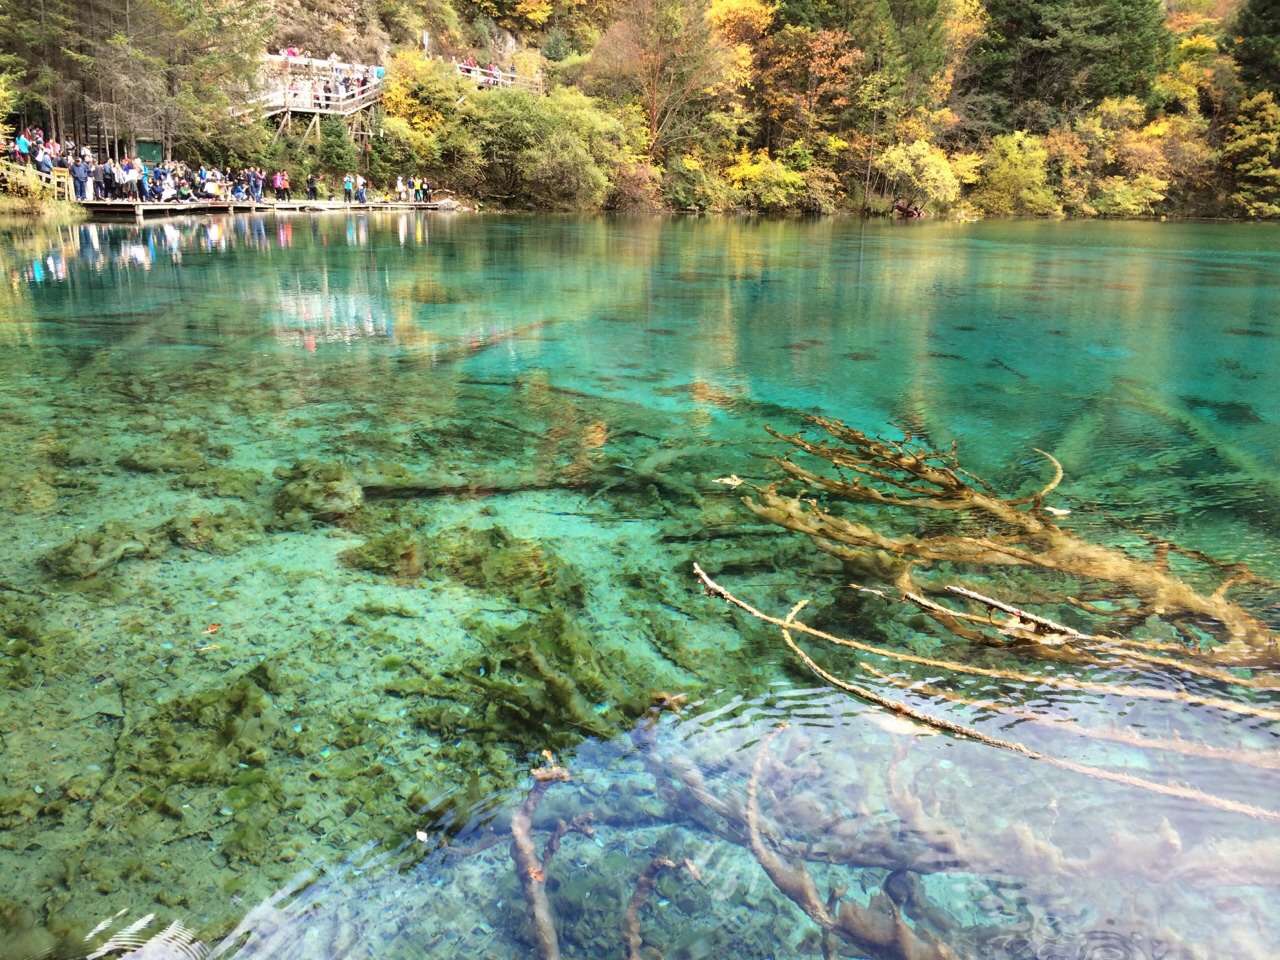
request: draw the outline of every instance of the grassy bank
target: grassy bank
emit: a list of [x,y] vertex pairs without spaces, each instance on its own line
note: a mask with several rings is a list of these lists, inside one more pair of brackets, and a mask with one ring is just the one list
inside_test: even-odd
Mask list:
[[79,222],[87,218],[85,210],[74,202],[47,198],[0,195],[0,222],[19,220],[35,220],[45,224],[66,224]]

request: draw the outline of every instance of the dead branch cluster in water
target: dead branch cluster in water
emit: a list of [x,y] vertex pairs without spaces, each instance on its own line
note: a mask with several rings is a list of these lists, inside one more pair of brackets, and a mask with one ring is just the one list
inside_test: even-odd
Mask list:
[[[1093,728],[1044,714],[1009,700],[976,699],[945,686],[921,685],[902,672],[911,664],[960,683],[973,677],[1004,682],[1004,689],[1052,689],[1207,706],[1271,723],[1280,721],[1280,710],[1267,697],[1280,683],[1266,672],[1280,661],[1276,635],[1232,593],[1249,584],[1267,584],[1251,570],[1143,533],[1146,554],[1093,542],[1068,527],[1070,511],[1047,502],[1064,480],[1063,467],[1051,453],[1038,451],[1052,467],[1052,478],[1032,494],[1007,496],[960,466],[955,450],[936,450],[907,435],[900,440],[878,439],[833,419],[812,417],[823,438],[769,432],[812,459],[813,467],[784,456],[776,461],[792,482],[788,493],[774,483],[743,499],[756,516],[809,537],[817,548],[846,562],[846,570],[873,571],[879,585],[848,584],[853,590],[912,607],[930,620],[948,640],[1006,650],[1017,667],[999,668],[933,657],[829,633],[796,619],[808,601],[801,599],[783,616],[770,615],[730,592],[695,563],[694,571],[707,593],[778,629],[787,647],[816,677],[877,707],[942,731],[1077,774],[1267,822],[1280,822],[1280,812],[1212,794],[1180,782],[1169,783],[1051,755],[913,705],[885,688],[935,702],[994,713],[1084,737],[1272,770],[1278,766],[1273,753],[1148,736],[1123,726]],[[761,746],[749,785],[743,818],[751,851],[775,885],[825,930],[830,957],[832,937],[878,956],[915,960],[950,956],[947,946],[903,922],[895,905],[881,894],[865,907],[834,910],[835,892],[823,900],[804,864],[785,861],[765,843],[758,807],[758,781],[771,735]],[[1181,685],[1139,686],[1044,670],[1045,662],[1195,675],[1246,692],[1244,696],[1214,696]],[[940,839],[966,862],[982,863],[983,851],[940,826],[890,773],[891,803],[911,828]],[[1026,828],[1014,825],[1007,850],[1052,872],[1085,869]],[[1037,576],[1031,598],[1014,603],[971,576],[1019,569]],[[796,639],[797,635],[845,652],[843,676],[826,669]],[[1173,628],[1179,640],[1135,639],[1131,633],[1155,619]],[[1071,610],[1074,627],[1027,606],[1049,611]],[[885,511],[907,516],[911,525],[883,523]],[[1166,821],[1156,834],[1169,833],[1175,846],[1181,842]],[[689,790],[710,802],[695,779]]]
[[[1053,478],[1034,494],[1006,497],[960,466],[955,450],[937,451],[907,436],[901,441],[878,439],[830,418],[812,417],[810,422],[828,435],[822,440],[770,432],[829,468],[822,472],[781,457],[778,465],[804,489],[797,495],[783,494],[774,484],[745,499],[746,506],[762,518],[811,537],[818,548],[865,568],[870,559],[892,574],[898,594],[956,636],[978,643],[1029,644],[1045,653],[1056,647],[1083,658],[1122,657],[1147,662],[1168,653],[1171,665],[1186,670],[1187,663],[1272,664],[1278,660],[1277,637],[1252,613],[1230,598],[1233,590],[1260,579],[1243,564],[1228,564],[1148,535],[1151,551],[1147,557],[1085,539],[1061,521],[1070,512],[1046,503],[1064,479],[1062,465],[1049,452],[1037,451],[1053,466]],[[937,572],[949,577],[998,568],[1026,568],[1049,579],[1041,604],[1075,608],[1091,626],[1088,630],[1069,627],[962,584],[939,582]],[[913,514],[924,532],[895,535],[839,509],[847,504],[869,504]],[[1134,641],[1126,635],[1153,615],[1178,630],[1184,644]],[[1170,568],[1171,554],[1218,582],[1203,589]],[[954,603],[934,601],[930,595],[943,595]]]
[[[1242,564],[1229,564],[1149,535],[1150,557],[1092,542],[1058,522],[1071,512],[1046,503],[1064,479],[1062,466],[1050,452],[1038,451],[1054,468],[1051,480],[1031,495],[1004,496],[960,465],[955,450],[939,451],[906,436],[901,440],[878,439],[830,418],[810,417],[825,439],[769,432],[829,467],[821,472],[784,457],[775,461],[802,489],[788,494],[771,484],[742,501],[757,516],[810,537],[816,547],[857,569],[879,571],[884,587],[850,584],[851,589],[915,607],[954,640],[1003,649],[1029,666],[1001,668],[923,655],[833,634],[796,619],[808,600],[800,600],[785,617],[770,615],[731,593],[695,563],[694,572],[708,593],[777,628],[792,653],[818,678],[871,704],[947,732],[1079,774],[1272,822],[1280,822],[1280,812],[1213,795],[1181,783],[1164,783],[1047,754],[923,710],[881,691],[885,685],[940,701],[1134,747],[1228,760],[1264,769],[1275,767],[1275,758],[1254,751],[1150,737],[1122,728],[1091,728],[1033,712],[1012,701],[972,698],[951,689],[919,684],[893,670],[919,665],[958,681],[973,677],[1029,687],[1204,706],[1269,722],[1280,721],[1280,706],[1174,686],[1143,686],[1043,670],[1040,661],[1102,667],[1155,669],[1203,677],[1225,686],[1266,693],[1280,689],[1280,682],[1263,671],[1229,671],[1225,666],[1273,667],[1277,661],[1277,638],[1256,615],[1229,597],[1232,590],[1248,582],[1266,582]],[[957,581],[974,573],[1018,567],[1037,571],[1036,606],[1073,609],[1082,626],[1069,626]],[[919,523],[914,533],[891,533],[843,507],[867,505],[912,513]],[[795,640],[797,634],[852,653],[846,663],[855,677],[834,675]],[[1175,628],[1184,642],[1135,639],[1126,634],[1154,616]],[[1170,568],[1170,555],[1182,556],[1200,578],[1216,577],[1213,589],[1200,588]]]
[[[770,743],[783,728],[775,728],[759,745],[746,787],[745,801],[714,796],[694,766],[677,762],[668,767],[653,751],[651,722],[636,730],[635,738],[655,776],[677,811],[686,805],[701,806],[698,818],[714,817],[722,821],[718,829],[747,848],[779,892],[794,903],[823,930],[823,956],[836,957],[839,942],[875,956],[900,960],[954,960],[956,954],[930,933],[909,923],[893,899],[883,891],[864,904],[844,899],[842,891],[832,890],[826,898],[820,896],[812,876],[802,861],[791,861],[778,852],[781,844],[772,837],[760,809],[760,785]],[[557,820],[540,859],[533,838],[535,814],[544,794],[553,784],[570,780],[569,772],[548,758],[547,765],[531,770],[533,785],[512,818],[512,856],[521,885],[538,960],[559,960],[561,954],[554,910],[546,892],[547,866],[564,833],[577,828]],[[655,855],[637,876],[622,919],[621,936],[626,960],[646,960],[663,955],[645,944],[640,916],[663,872],[685,872],[695,883],[703,880],[694,862]],[[863,865],[861,856],[849,862]]]
[[[775,628],[798,660],[823,681],[879,708],[946,734],[971,740],[1076,775],[1269,823],[1280,823],[1280,812],[1200,789],[1053,755],[943,714],[948,707],[991,714],[1097,741],[1248,766],[1263,773],[1280,768],[1273,752],[1151,735],[1126,726],[1121,713],[1113,726],[1088,726],[1017,703],[1015,690],[1049,690],[1210,707],[1266,723],[1280,722],[1280,707],[1267,697],[1280,683],[1266,672],[1277,663],[1276,636],[1233,593],[1263,580],[1249,570],[1144,534],[1147,554],[1091,541],[1070,527],[1069,512],[1048,502],[1065,477],[1057,458],[1041,450],[1054,475],[1033,494],[1006,496],[960,466],[955,451],[937,451],[912,439],[879,440],[832,419],[811,418],[825,438],[773,434],[827,467],[813,470],[787,457],[777,461],[799,490],[768,486],[743,501],[756,516],[810,537],[817,548],[879,578],[877,585],[849,584],[850,589],[919,611],[950,641],[1007,651],[1010,667],[931,656],[831,633],[798,619],[806,599],[779,616],[765,612],[721,585],[696,563],[693,571],[708,594]],[[712,788],[697,765],[677,755],[658,757],[649,723],[634,735],[671,814],[693,822],[747,849],[774,886],[820,928],[822,956],[866,955],[893,960],[945,960],[964,954],[957,943],[981,943],[982,931],[963,930],[928,900],[917,878],[926,873],[958,869],[1079,877],[1112,868],[1117,856],[1151,879],[1236,877],[1237,881],[1280,885],[1280,873],[1263,862],[1280,851],[1274,841],[1259,841],[1250,855],[1228,841],[1188,848],[1167,819],[1154,825],[1149,837],[1115,837],[1096,861],[1069,855],[1025,824],[1012,822],[997,844],[979,842],[926,808],[899,773],[902,752],[886,773],[887,803],[901,823],[898,829],[846,838],[829,822],[805,824],[801,796],[794,811],[783,794],[771,819],[761,809],[762,779],[779,727],[761,740],[741,797]],[[546,858],[537,859],[531,835],[534,811],[546,788],[569,775],[554,764],[534,772],[534,786],[513,821],[513,851],[541,960],[560,957],[553,912],[544,887]],[[620,932],[628,960],[660,954],[646,953],[639,918],[660,874],[684,869],[698,880],[694,865],[658,855],[639,873]],[[864,903],[833,887],[823,896],[810,864],[833,864],[888,871],[881,890]],[[1224,688],[1216,694],[1204,684],[1141,685],[1104,679],[1076,667],[1192,675]],[[993,596],[1003,591],[973,577],[1018,569],[1036,576],[1029,598]],[[970,697],[961,686],[971,678],[1002,683],[1001,699]],[[1137,639],[1131,634],[1154,619],[1173,628],[1180,640]],[[814,844],[775,838],[769,820],[781,827],[826,835]],[[879,522],[879,508],[903,512],[917,521],[909,532]],[[845,653],[839,676],[804,644]],[[934,679],[922,684],[904,672],[909,667],[925,667]],[[566,829],[562,821],[552,829],[552,850]]]

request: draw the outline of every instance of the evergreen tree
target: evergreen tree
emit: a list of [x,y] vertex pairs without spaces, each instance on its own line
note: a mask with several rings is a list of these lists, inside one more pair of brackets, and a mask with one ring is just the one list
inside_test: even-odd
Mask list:
[[1160,0],[989,0],[987,7],[990,21],[986,36],[974,47],[975,71],[967,80],[967,92],[990,114],[997,127],[1043,131],[1110,96],[1145,95],[1165,58],[1169,43]]
[[97,0],[75,7],[66,0],[40,0],[36,3],[0,0],[0,69],[13,69],[19,108],[26,122],[42,124],[54,138],[85,140],[96,126],[130,150],[138,137],[159,138],[170,151],[178,144],[183,152],[207,151],[215,140],[232,149],[244,145],[246,125],[238,121],[234,105],[243,104],[260,63],[270,25],[260,3],[237,0]]
[[13,74],[14,105],[25,121],[46,124],[50,132],[60,135],[63,122],[62,104],[77,89],[75,66],[68,53],[78,47],[72,42],[73,12],[66,0],[44,0],[38,3],[24,3],[19,0],[0,0],[0,68]]
[[1231,196],[1232,202],[1247,215],[1253,217],[1280,217],[1280,107],[1271,91],[1264,91],[1243,102],[1222,149],[1222,155],[1232,174],[1235,189]]
[[357,149],[345,122],[337,117],[327,117],[320,124],[321,141],[318,152],[317,163],[320,169],[333,174],[343,174],[355,171],[359,159]]
[[1247,0],[1237,18],[1233,30],[1237,40],[1234,53],[1244,80],[1254,89],[1266,89],[1280,96],[1280,0]]

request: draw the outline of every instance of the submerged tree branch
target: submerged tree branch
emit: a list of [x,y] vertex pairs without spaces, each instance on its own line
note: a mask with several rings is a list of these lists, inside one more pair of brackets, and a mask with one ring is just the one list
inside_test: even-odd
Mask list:
[[535,783],[511,819],[512,853],[533,928],[538,960],[559,960],[560,953],[554,915],[545,891],[545,864],[538,857],[532,836],[532,820],[543,795],[553,783],[569,781],[570,775],[563,766],[551,764],[531,771]]
[[766,842],[759,809],[759,785],[770,743],[786,726],[779,726],[765,736],[758,749],[747,788],[746,820],[751,851],[774,885],[825,931],[836,934],[863,952],[895,960],[955,960],[952,950],[909,926],[885,893],[876,894],[867,906],[844,900],[834,911],[827,906],[836,899],[822,900],[812,876],[802,863],[787,863]]
[[[1205,593],[1175,574],[1159,554],[1153,561],[1137,558],[1116,547],[1094,543],[1054,522],[1064,512],[1043,503],[1064,481],[1063,466],[1050,452],[1036,450],[1052,464],[1055,474],[1037,493],[1019,497],[1001,497],[983,484],[974,485],[959,464],[954,450],[940,451],[918,443],[909,436],[900,441],[878,439],[830,418],[812,417],[808,420],[836,442],[814,441],[797,434],[769,433],[842,474],[838,479],[783,458],[777,461],[788,476],[837,500],[926,514],[951,513],[958,521],[942,532],[889,535],[868,523],[843,516],[802,496],[785,496],[769,485],[743,501],[759,517],[811,537],[819,548],[840,558],[856,559],[866,551],[880,552],[907,564],[947,564],[975,567],[1027,567],[1082,581],[1108,585],[1122,608],[1109,616],[1128,621],[1138,610],[1174,621],[1185,618],[1209,626],[1219,642],[1207,651],[1188,644],[1182,651],[1186,656],[1230,664],[1275,664],[1280,657],[1277,638],[1259,618],[1228,597],[1232,587],[1254,577],[1244,565],[1232,565],[1216,588]],[[1094,605],[1089,614],[1105,621],[1110,613]],[[1044,632],[1037,627],[1020,631],[1024,637]],[[1181,555],[1196,559],[1194,551],[1178,550]],[[968,597],[990,605],[993,598]],[[1023,626],[1037,621],[1020,617]]]
[[[785,619],[772,618],[736,597],[713,580],[695,562],[694,571],[710,595],[729,602],[759,619],[780,627],[784,642],[809,670],[824,681],[865,701],[939,730],[1091,778],[1115,783],[1270,822],[1280,823],[1280,812],[1206,793],[1191,787],[1163,783],[1088,765],[1043,753],[1018,742],[994,737],[968,726],[929,714],[863,686],[835,676],[821,667],[790,636],[793,629],[834,641],[841,640],[807,626],[793,619],[808,601],[799,602]],[[1043,678],[1025,678],[1030,682],[1043,682]],[[841,641],[853,646],[857,641]]]

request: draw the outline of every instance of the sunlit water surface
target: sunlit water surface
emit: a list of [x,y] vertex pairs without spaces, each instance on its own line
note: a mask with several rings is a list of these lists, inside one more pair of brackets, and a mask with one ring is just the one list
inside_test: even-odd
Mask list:
[[[533,820],[539,851],[557,822],[581,818],[546,865],[547,890],[565,957],[624,957],[623,919],[639,875],[659,855],[675,863],[638,911],[642,956],[780,958],[823,956],[822,930],[778,891],[749,849],[745,818],[752,767],[762,842],[813,876],[820,897],[879,904],[960,958],[1270,958],[1280,945],[1280,841],[1276,823],[1084,776],[916,726],[819,686],[791,661],[776,632],[701,595],[689,573],[693,561],[776,615],[806,596],[823,625],[955,658],[995,659],[924,635],[904,617],[868,625],[838,568],[798,537],[756,524],[724,478],[773,478],[766,424],[787,430],[818,410],[875,432],[909,428],[1011,491],[1045,479],[1037,447],[1055,452],[1068,474],[1055,502],[1078,531],[1114,543],[1140,528],[1279,577],[1280,228],[1205,225],[996,223],[975,225],[466,218],[390,215],[170,222],[138,229],[90,226],[0,234],[0,485],[6,534],[0,542],[0,957],[118,956],[151,939],[149,957],[527,957],[535,950],[510,852],[510,821],[546,748],[573,776],[547,790]],[[883,693],[1058,757],[1279,810],[1275,724],[1229,711],[983,681],[953,687],[972,698],[996,697],[1048,718],[1220,748],[1217,754],[1139,749],[883,686]],[[1243,691],[1165,672],[1091,671],[1093,678],[1248,699]],[[288,497],[323,472],[341,491],[362,484],[363,505],[302,509]],[[648,713],[656,694],[687,696],[681,712]],[[1280,595],[1252,594],[1280,625]],[[897,956],[844,944],[828,956]]]

